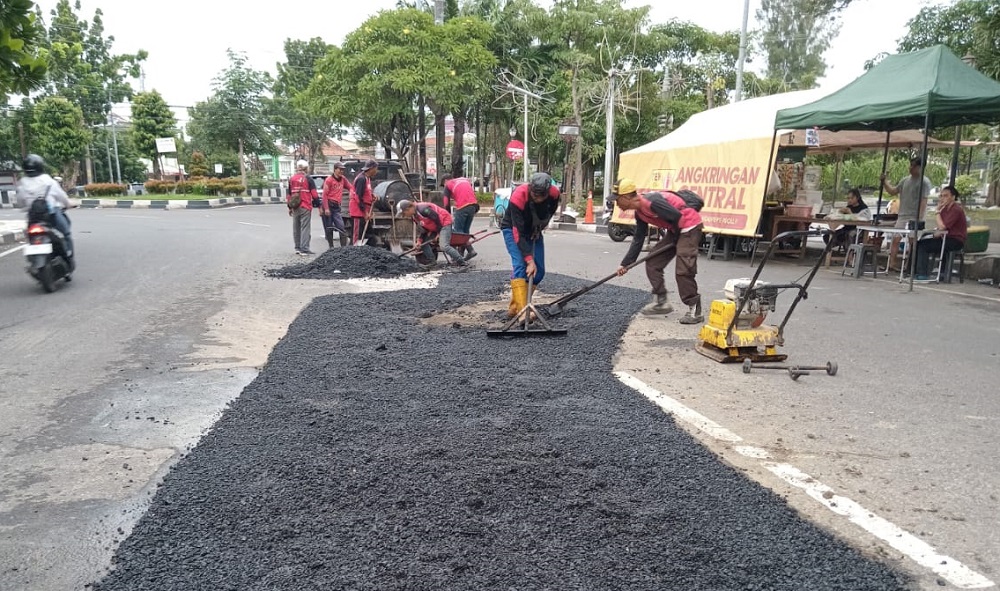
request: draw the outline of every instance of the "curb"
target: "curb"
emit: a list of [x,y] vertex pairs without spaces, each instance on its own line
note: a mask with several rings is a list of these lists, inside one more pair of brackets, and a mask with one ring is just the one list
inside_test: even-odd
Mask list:
[[258,205],[285,204],[284,198],[278,197],[224,197],[226,198],[181,200],[175,199],[97,199],[85,198],[80,200],[80,208],[99,209],[109,208],[118,209],[160,209],[164,210],[179,209],[208,209],[241,205]]

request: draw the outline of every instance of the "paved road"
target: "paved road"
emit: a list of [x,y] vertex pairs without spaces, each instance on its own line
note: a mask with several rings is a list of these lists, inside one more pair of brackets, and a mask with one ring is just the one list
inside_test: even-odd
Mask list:
[[[271,281],[260,274],[263,267],[292,261],[289,224],[280,207],[252,206],[204,211],[147,211],[77,210],[72,214],[81,263],[76,282],[48,296],[23,272],[19,252],[0,257],[0,589],[76,589],[105,569],[116,542],[126,535],[159,478],[254,375],[299,309],[317,294],[365,289],[356,283]],[[744,374],[688,354],[695,327],[682,328],[671,320],[635,325],[618,366],[742,437],[746,442],[772,452],[991,580],[1000,579],[996,461],[1000,407],[995,394],[996,364],[1000,351],[1000,308],[995,290],[966,286],[974,298],[921,288],[908,295],[894,283],[848,280],[824,271],[788,326],[788,352],[801,363],[835,358],[842,368],[837,377],[811,376],[795,383],[780,375]],[[626,246],[589,233],[555,232],[548,234],[551,271],[595,279],[613,270]],[[762,482],[785,492],[795,507],[866,549],[878,553],[879,541],[753,464],[731,453],[732,446],[706,438],[706,444]],[[706,299],[719,296],[725,278],[750,274],[745,262],[702,261],[700,279]],[[916,574],[927,588],[937,588],[938,578],[890,548],[886,558]],[[481,247],[477,268],[502,269],[506,264],[498,241]],[[639,268],[617,282],[645,289],[645,278]],[[799,276],[800,267],[772,266],[775,275]],[[594,291],[576,305],[600,305],[600,291]],[[0,218],[14,220],[18,214],[4,210]]]

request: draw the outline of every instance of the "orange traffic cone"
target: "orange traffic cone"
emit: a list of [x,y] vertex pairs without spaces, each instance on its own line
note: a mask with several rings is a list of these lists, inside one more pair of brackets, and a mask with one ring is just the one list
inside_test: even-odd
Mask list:
[[592,191],[588,191],[586,210],[584,223],[591,224],[595,223],[594,213],[593,208],[593,202]]

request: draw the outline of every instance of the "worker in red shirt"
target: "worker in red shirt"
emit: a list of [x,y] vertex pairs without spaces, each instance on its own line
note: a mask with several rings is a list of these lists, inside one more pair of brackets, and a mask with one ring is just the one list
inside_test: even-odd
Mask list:
[[[454,221],[453,226],[454,232],[468,234],[470,233],[473,220],[480,208],[472,182],[467,178],[455,178],[449,174],[445,174],[442,178],[443,195],[445,199],[445,208],[453,208]],[[469,261],[478,254],[470,244],[464,245],[464,260]]]
[[349,200],[349,204],[354,191],[354,187],[348,178],[344,175],[345,165],[341,162],[335,162],[333,168],[333,173],[324,180],[323,189],[323,199],[321,213],[325,234],[329,247],[333,248],[333,232],[336,231],[342,238],[342,245],[347,236],[342,216],[342,201],[345,195]]
[[528,184],[519,185],[512,193],[501,223],[501,230],[507,250],[512,262],[511,286],[512,297],[508,310],[508,317],[514,317],[527,305],[529,279],[536,287],[545,276],[544,243],[541,231],[546,227],[560,205],[560,190],[553,185],[551,177],[547,173],[539,172],[532,175]]
[[315,185],[312,178],[307,174],[309,164],[304,160],[299,160],[296,165],[297,172],[288,181],[288,192],[286,200],[289,216],[293,218],[293,237],[296,253],[300,255],[316,254],[309,249],[310,244],[312,205],[313,199],[318,197]]
[[400,216],[407,219],[411,219],[421,227],[422,231],[419,239],[423,247],[424,256],[432,262],[435,258],[432,246],[433,240],[437,238],[440,250],[444,251],[446,255],[455,266],[465,267],[467,263],[455,248],[451,246],[452,226],[453,218],[444,208],[429,202],[415,202],[403,199],[397,203],[397,211]]
[[676,257],[675,275],[680,298],[689,308],[688,313],[678,321],[682,324],[695,324],[703,321],[701,299],[696,281],[698,250],[702,237],[703,226],[699,211],[678,194],[668,191],[647,193],[641,196],[637,192],[636,184],[631,179],[620,179],[615,191],[617,207],[623,210],[635,210],[636,229],[630,249],[622,261],[617,275],[622,276],[628,271],[627,267],[637,259],[645,241],[650,224],[666,230],[666,236],[660,240],[655,248],[660,253],[645,262],[646,273],[652,287],[653,301],[641,311],[645,314],[668,314],[674,309],[668,302],[663,270]]
[[350,195],[349,212],[352,219],[352,244],[358,244],[360,240],[365,239],[362,235],[365,231],[366,221],[370,221],[374,214],[373,206],[374,202],[374,196],[371,179],[378,173],[378,164],[373,160],[367,160],[354,182],[354,192]]

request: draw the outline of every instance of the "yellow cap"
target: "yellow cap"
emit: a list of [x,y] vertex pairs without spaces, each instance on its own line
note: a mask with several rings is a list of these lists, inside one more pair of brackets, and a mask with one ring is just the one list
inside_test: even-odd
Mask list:
[[631,193],[636,192],[636,186],[635,182],[627,178],[622,178],[624,179],[619,179],[616,191],[616,195],[626,195]]

